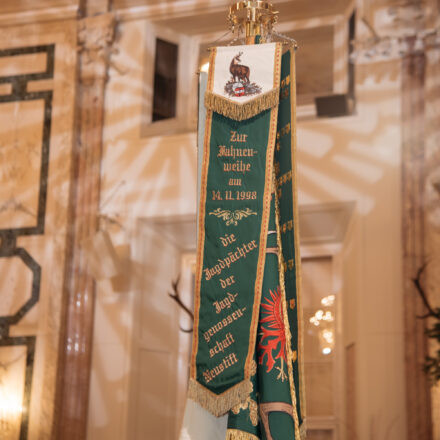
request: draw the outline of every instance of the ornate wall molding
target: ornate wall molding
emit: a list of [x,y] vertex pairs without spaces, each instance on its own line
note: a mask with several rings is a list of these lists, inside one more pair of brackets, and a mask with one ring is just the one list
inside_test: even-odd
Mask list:
[[362,21],[364,31],[361,36],[352,42],[353,51],[350,57],[351,61],[360,64],[371,63],[401,58],[435,47],[440,48],[440,28],[438,23],[434,23],[432,19],[435,15],[435,10],[421,3],[410,2],[402,5],[396,5],[375,11],[377,16],[373,23],[364,17]]
[[78,39],[79,51],[81,56],[80,81],[84,84],[93,83],[97,81],[106,81],[109,60],[113,43],[115,30],[115,18],[114,14],[108,13],[90,17],[86,17],[78,22]]

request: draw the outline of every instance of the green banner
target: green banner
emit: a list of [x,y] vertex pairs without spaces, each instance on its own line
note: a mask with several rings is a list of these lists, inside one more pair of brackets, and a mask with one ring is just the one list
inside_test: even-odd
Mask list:
[[[301,349],[299,345],[301,324],[301,312],[299,289],[299,271],[300,267],[297,216],[295,161],[294,102],[295,98],[294,69],[294,51],[288,51],[282,57],[280,98],[277,128],[277,140],[275,152],[275,185],[269,230],[277,232],[268,236],[266,260],[261,303],[256,355],[257,363],[255,402],[250,405],[240,405],[229,412],[227,440],[280,440],[305,438],[303,383]],[[259,418],[256,420],[252,410],[258,408]],[[281,255],[273,255],[273,248],[281,251]],[[288,343],[291,349],[289,354]]]
[[[302,371],[299,281],[299,248],[297,227],[294,149],[295,145],[294,121],[295,95],[294,51],[288,49],[281,59],[281,44],[276,47],[274,89],[260,96],[259,105],[247,100],[245,110],[234,102],[223,103],[223,98],[212,92],[216,51],[211,54],[210,71],[205,99],[207,106],[198,218],[198,234],[194,332],[189,397],[218,417],[229,411],[227,440],[256,439],[299,439],[304,430]],[[228,87],[232,90],[239,89],[232,78]],[[256,70],[250,67],[250,75]]]
[[267,230],[267,225],[263,225],[264,198],[266,181],[264,177],[271,112],[267,111],[257,117],[240,124],[214,113],[212,119],[212,131],[210,154],[217,158],[209,163],[206,201],[203,270],[201,280],[201,298],[200,309],[205,312],[199,316],[199,328],[204,330],[201,335],[197,357],[197,376],[203,378],[204,385],[216,394],[221,394],[245,379],[245,363],[249,352],[253,350],[254,341],[250,347],[252,318],[255,298],[261,290],[262,275],[261,271],[264,243],[260,243],[261,229]]

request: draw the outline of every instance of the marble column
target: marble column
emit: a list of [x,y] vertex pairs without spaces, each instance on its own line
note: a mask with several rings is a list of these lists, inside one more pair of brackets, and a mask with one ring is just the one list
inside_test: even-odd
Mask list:
[[426,322],[417,317],[427,313],[412,280],[425,262],[425,206],[424,202],[425,172],[425,96],[424,91],[426,55],[423,50],[416,50],[416,38],[408,38],[409,51],[403,60],[402,79],[402,202],[403,287],[404,291],[405,358],[406,370],[407,416],[407,439],[432,440],[431,400],[429,379],[422,369],[428,350],[428,343],[425,333]]
[[53,433],[54,440],[84,440],[86,436],[94,310],[95,284],[89,270],[83,244],[94,235],[98,228],[103,121],[104,97],[110,51],[114,36],[115,19],[113,14],[105,13],[83,18],[78,23],[78,41],[79,51],[76,129],[77,137],[73,153],[73,180],[70,203],[70,228],[69,257],[66,266],[65,299],[63,316],[64,320],[64,331],[61,337],[61,353],[58,371],[57,415]]

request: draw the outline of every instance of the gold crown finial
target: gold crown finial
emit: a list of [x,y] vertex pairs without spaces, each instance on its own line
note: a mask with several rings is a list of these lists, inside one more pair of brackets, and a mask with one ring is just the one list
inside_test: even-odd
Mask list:
[[236,28],[245,30],[247,39],[252,38],[258,35],[268,34],[271,30],[273,26],[277,21],[278,17],[278,11],[275,11],[271,2],[254,0],[248,0],[244,1],[239,1],[230,6],[228,18],[231,29],[234,32]]

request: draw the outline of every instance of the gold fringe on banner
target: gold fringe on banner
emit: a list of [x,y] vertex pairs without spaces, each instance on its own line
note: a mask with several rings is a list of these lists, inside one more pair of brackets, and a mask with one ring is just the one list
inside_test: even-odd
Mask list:
[[233,429],[228,429],[227,432],[226,436],[226,440],[259,440],[259,438],[258,437],[244,431]]
[[217,417],[219,417],[225,414],[233,407],[245,401],[253,390],[253,386],[250,380],[246,379],[219,395],[217,395],[201,385],[195,379],[190,379],[188,390],[188,397],[196,402],[205,409]]
[[205,107],[208,109],[234,120],[240,121],[248,119],[262,112],[263,111],[277,106],[279,102],[279,86],[245,103],[241,104],[219,95],[213,93],[208,90],[205,94]]

